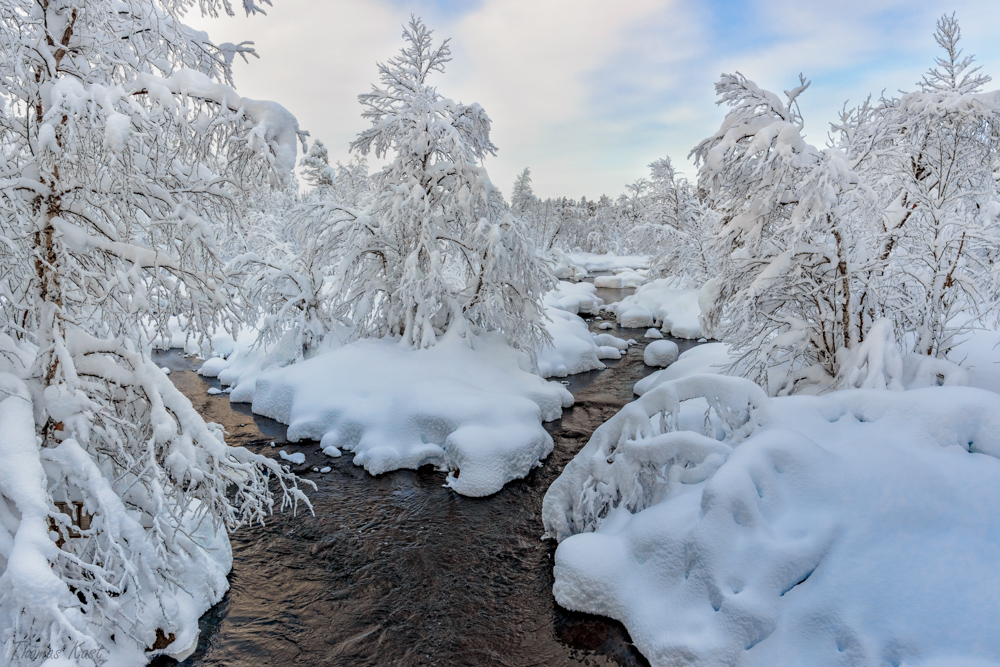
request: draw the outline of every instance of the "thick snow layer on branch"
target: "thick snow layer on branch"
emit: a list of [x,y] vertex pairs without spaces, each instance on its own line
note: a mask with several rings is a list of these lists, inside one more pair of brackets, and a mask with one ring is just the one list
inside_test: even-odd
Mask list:
[[859,389],[838,391],[821,397],[796,396],[770,399],[754,383],[736,378],[703,375],[658,385],[599,428],[546,494],[542,515],[548,534],[562,541],[555,555],[555,598],[566,608],[614,617],[624,623],[637,647],[654,665],[756,665],[993,664],[1000,651],[994,620],[1000,613],[1000,520],[996,512],[1000,497],[1000,396],[966,387],[936,387],[903,392]]
[[374,474],[431,464],[450,471],[446,484],[462,495],[483,496],[498,492],[508,481],[523,477],[552,451],[553,442],[540,423],[560,418],[562,408],[572,405],[572,395],[558,383],[549,382],[520,368],[525,358],[494,336],[479,336],[470,342],[450,332],[431,348],[415,350],[392,340],[362,340],[287,367],[264,372],[257,380],[252,411],[288,424],[288,440],[316,439],[333,454],[341,449],[354,452],[354,462]]
[[678,289],[673,279],[659,279],[641,286],[634,294],[606,308],[616,314],[620,325],[631,328],[643,328],[656,324],[665,333],[677,338],[691,339],[700,338],[702,334],[698,319],[701,312],[698,301],[699,289]]

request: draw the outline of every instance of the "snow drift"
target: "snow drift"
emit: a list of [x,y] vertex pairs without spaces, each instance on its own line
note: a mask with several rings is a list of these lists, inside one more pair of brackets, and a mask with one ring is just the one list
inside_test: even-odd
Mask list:
[[507,481],[523,477],[552,451],[553,441],[540,422],[559,419],[562,408],[572,405],[572,395],[558,383],[549,382],[522,369],[525,357],[505,344],[498,336],[485,335],[473,338],[474,349],[460,336],[448,333],[432,348],[415,350],[391,340],[362,340],[292,365],[263,372],[257,379],[252,411],[289,425],[288,440],[317,439],[328,454],[336,456],[343,450],[354,452],[354,462],[373,474],[431,464],[449,471],[446,484],[462,495],[483,496],[498,492]]
[[757,385],[739,378],[704,374],[659,384],[603,425],[552,486],[544,499],[543,518],[548,535],[562,541],[556,553],[554,595],[566,607],[622,620],[640,651],[655,665],[863,665],[988,664],[1000,654],[1000,636],[993,626],[1000,609],[1000,522],[995,511],[1000,495],[1000,396],[979,389],[939,387],[910,391],[846,390],[819,397],[768,398]]

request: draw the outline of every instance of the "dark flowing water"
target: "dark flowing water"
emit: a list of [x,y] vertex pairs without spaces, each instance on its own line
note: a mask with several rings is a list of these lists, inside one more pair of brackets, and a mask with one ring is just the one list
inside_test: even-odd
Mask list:
[[[278,450],[306,453],[306,463],[292,468],[319,487],[309,493],[316,515],[277,515],[264,527],[245,527],[232,536],[234,563],[229,594],[201,619],[202,635],[196,652],[182,666],[387,665],[646,665],[621,624],[601,617],[567,611],[556,604],[551,593],[554,543],[542,541],[541,504],[545,491],[597,427],[633,398],[632,384],[654,370],[642,364],[643,330],[608,330],[638,343],[621,362],[606,362],[609,368],[568,378],[577,404],[547,426],[555,441],[554,452],[525,479],[513,481],[495,495],[482,499],[465,498],[442,486],[445,475],[428,467],[415,471],[398,471],[374,477],[352,464],[350,454],[333,460],[320,453],[315,442],[286,443],[284,425],[250,413],[249,406],[231,404],[226,395],[210,396],[205,391],[216,383],[196,375],[192,362],[174,351],[159,354],[157,363],[172,369],[171,377],[206,419],[224,425],[230,443],[277,457]],[[598,290],[608,303],[633,290]],[[324,475],[311,470],[324,465],[333,469]],[[695,343],[677,340],[682,351]],[[177,664],[161,657],[157,666]]]

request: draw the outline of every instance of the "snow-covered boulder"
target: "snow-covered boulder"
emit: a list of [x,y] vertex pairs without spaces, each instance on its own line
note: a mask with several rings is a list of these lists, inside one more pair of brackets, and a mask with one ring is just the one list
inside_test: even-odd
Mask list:
[[598,345],[582,319],[572,313],[551,307],[546,309],[549,320],[545,325],[552,338],[552,345],[538,350],[537,355],[539,372],[542,377],[563,377],[591,370],[606,368],[600,359],[617,359],[621,357],[616,348],[604,349]]
[[580,252],[566,253],[569,261],[579,266],[589,273],[630,269],[645,269],[649,267],[651,259],[649,255],[628,255],[600,254]]
[[635,303],[626,303],[628,299],[616,304],[613,304],[619,325],[625,328],[644,328],[652,326],[655,322],[652,311],[648,308],[642,305]]
[[660,339],[664,338],[663,334],[658,329],[654,328],[650,328],[645,332],[644,337],[650,339]]
[[662,331],[676,338],[695,339],[702,337],[699,319],[701,311],[698,301],[699,290],[678,288],[674,279],[658,279],[639,287],[635,294],[628,296],[619,303],[611,305],[606,309],[615,313],[621,326],[638,328],[658,325]]
[[654,340],[648,344],[644,351],[643,359],[646,366],[665,367],[677,361],[679,354],[679,348],[675,342],[667,340]]
[[721,374],[726,367],[732,363],[733,359],[727,346],[723,343],[708,343],[691,348],[679,355],[678,359],[662,370],[657,371],[638,381],[635,385],[633,390],[635,394],[640,396],[662,383],[680,379],[694,375],[705,374]]
[[554,596],[567,609],[610,616],[623,622],[640,652],[653,664],[738,665],[995,665],[1000,648],[994,620],[1000,615],[1000,514],[1000,395],[963,387],[937,387],[912,391],[844,390],[817,397],[768,398],[762,389],[741,378],[700,375],[658,385],[601,426],[548,490],[542,508],[546,532],[561,541],[555,556]]
[[611,276],[599,276],[594,279],[594,285],[599,288],[616,288],[616,289],[637,287],[645,283],[648,278],[648,270],[639,270],[625,269],[617,272]]
[[262,372],[257,380],[252,411],[288,424],[288,441],[317,440],[322,448],[353,451],[354,462],[374,474],[431,464],[449,470],[447,485],[462,495],[483,496],[498,492],[506,482],[524,476],[552,451],[552,439],[540,423],[560,418],[562,408],[572,405],[572,395],[563,387],[522,369],[527,359],[496,336],[478,336],[470,342],[450,332],[431,348],[415,350],[392,340],[362,340],[287,367]]
[[575,314],[588,314],[597,315],[605,301],[596,295],[596,289],[594,285],[586,282],[576,283],[561,281],[556,289],[546,294],[543,300],[546,308],[557,308]]

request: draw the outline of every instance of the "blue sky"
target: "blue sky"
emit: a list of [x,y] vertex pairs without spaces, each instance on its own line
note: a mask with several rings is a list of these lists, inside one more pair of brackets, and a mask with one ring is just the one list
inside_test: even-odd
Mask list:
[[696,171],[686,157],[691,148],[717,128],[725,112],[715,105],[714,84],[720,73],[738,71],[776,93],[796,85],[799,71],[813,82],[800,101],[810,141],[821,144],[845,100],[860,101],[868,94],[912,89],[938,53],[932,35],[937,17],[955,11],[962,27],[965,51],[976,55],[985,72],[1000,79],[1000,42],[995,35],[1000,19],[1000,4],[995,0],[764,0],[755,1],[575,0],[276,0],[266,17],[190,21],[220,41],[254,40],[261,59],[236,68],[236,85],[245,96],[278,101],[291,110],[312,136],[326,142],[333,160],[348,160],[347,143],[365,127],[356,98],[376,80],[376,63],[392,56],[400,46],[401,26],[412,13],[422,16],[440,38],[452,38],[453,61],[435,81],[441,94],[466,103],[480,102],[493,121],[493,137],[500,154],[485,163],[494,182],[506,192],[521,169],[531,167],[535,190],[540,196],[618,195],[625,184],[645,175],[648,162],[667,155],[692,178]]

